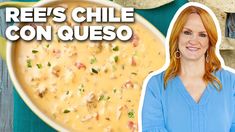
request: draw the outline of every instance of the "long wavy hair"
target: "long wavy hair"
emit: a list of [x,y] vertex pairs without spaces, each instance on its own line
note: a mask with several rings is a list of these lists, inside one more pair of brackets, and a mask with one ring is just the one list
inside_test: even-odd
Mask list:
[[164,83],[165,89],[169,79],[173,78],[179,74],[180,66],[181,66],[180,62],[180,58],[177,59],[175,55],[177,50],[178,50],[178,42],[179,36],[182,31],[185,24],[187,20],[189,15],[193,13],[197,13],[201,18],[204,25],[209,38],[209,46],[207,51],[205,55],[205,60],[207,60],[205,64],[205,73],[203,77],[203,81],[204,80],[206,84],[211,83],[215,86],[216,89],[220,91],[222,88],[221,82],[220,81],[217,77],[212,74],[217,71],[221,68],[221,64],[215,53],[216,45],[218,38],[218,36],[215,24],[212,18],[207,11],[199,7],[191,6],[189,6],[182,11],[175,22],[172,30],[169,42],[170,58],[170,62],[169,66],[165,72],[164,79]]

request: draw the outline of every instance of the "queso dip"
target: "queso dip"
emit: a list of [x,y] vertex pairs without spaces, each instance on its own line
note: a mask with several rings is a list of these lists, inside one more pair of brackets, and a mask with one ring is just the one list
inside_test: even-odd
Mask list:
[[[129,41],[123,42],[119,40],[111,41],[99,41],[95,42],[89,41],[74,41],[67,43],[59,40],[55,36],[52,42],[42,41],[35,41],[27,42],[20,40],[15,43],[14,52],[14,64],[17,77],[24,90],[35,105],[51,119],[71,131],[78,131],[83,132],[87,131],[106,132],[118,132],[137,131],[138,112],[138,108],[143,81],[149,73],[162,67],[165,62],[165,51],[161,40],[142,24],[137,22],[128,24],[132,29],[134,34]],[[94,3],[84,2],[70,2],[60,5],[68,8],[67,14],[71,10],[77,6],[88,7],[95,7]],[[78,24],[71,21],[71,19],[67,19],[66,23],[60,24],[50,21],[46,24],[52,25],[55,32],[62,25],[67,25],[72,26]],[[80,26],[88,24],[83,22]],[[120,25],[111,23],[116,26]]]

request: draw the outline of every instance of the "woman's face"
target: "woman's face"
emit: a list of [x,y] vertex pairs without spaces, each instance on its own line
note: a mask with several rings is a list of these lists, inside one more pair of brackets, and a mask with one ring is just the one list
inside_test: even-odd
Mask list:
[[179,36],[178,46],[181,53],[181,59],[195,61],[203,58],[209,46],[209,38],[205,28],[201,19],[199,15],[195,13],[193,13],[189,15],[188,19],[185,24],[182,31]]

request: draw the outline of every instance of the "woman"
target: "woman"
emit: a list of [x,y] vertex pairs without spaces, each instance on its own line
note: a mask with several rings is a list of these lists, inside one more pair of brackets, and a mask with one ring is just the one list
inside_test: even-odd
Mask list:
[[218,35],[215,24],[210,14],[204,9],[198,6],[190,5],[183,9],[183,10],[178,17],[175,22],[171,32],[169,41],[170,55],[170,63],[168,68],[163,72],[157,75],[153,75],[149,80],[146,86],[142,110],[142,128],[143,132],[222,132],[235,132],[235,118],[234,114],[235,108],[235,74],[221,68],[221,64],[215,53],[216,45],[218,39]]

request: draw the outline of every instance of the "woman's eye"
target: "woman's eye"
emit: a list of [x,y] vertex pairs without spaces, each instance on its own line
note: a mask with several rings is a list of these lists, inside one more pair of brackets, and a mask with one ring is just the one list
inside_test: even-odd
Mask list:
[[184,31],[182,32],[186,35],[191,35],[191,32],[189,31]]
[[201,37],[207,37],[207,34],[202,33],[198,35]]

